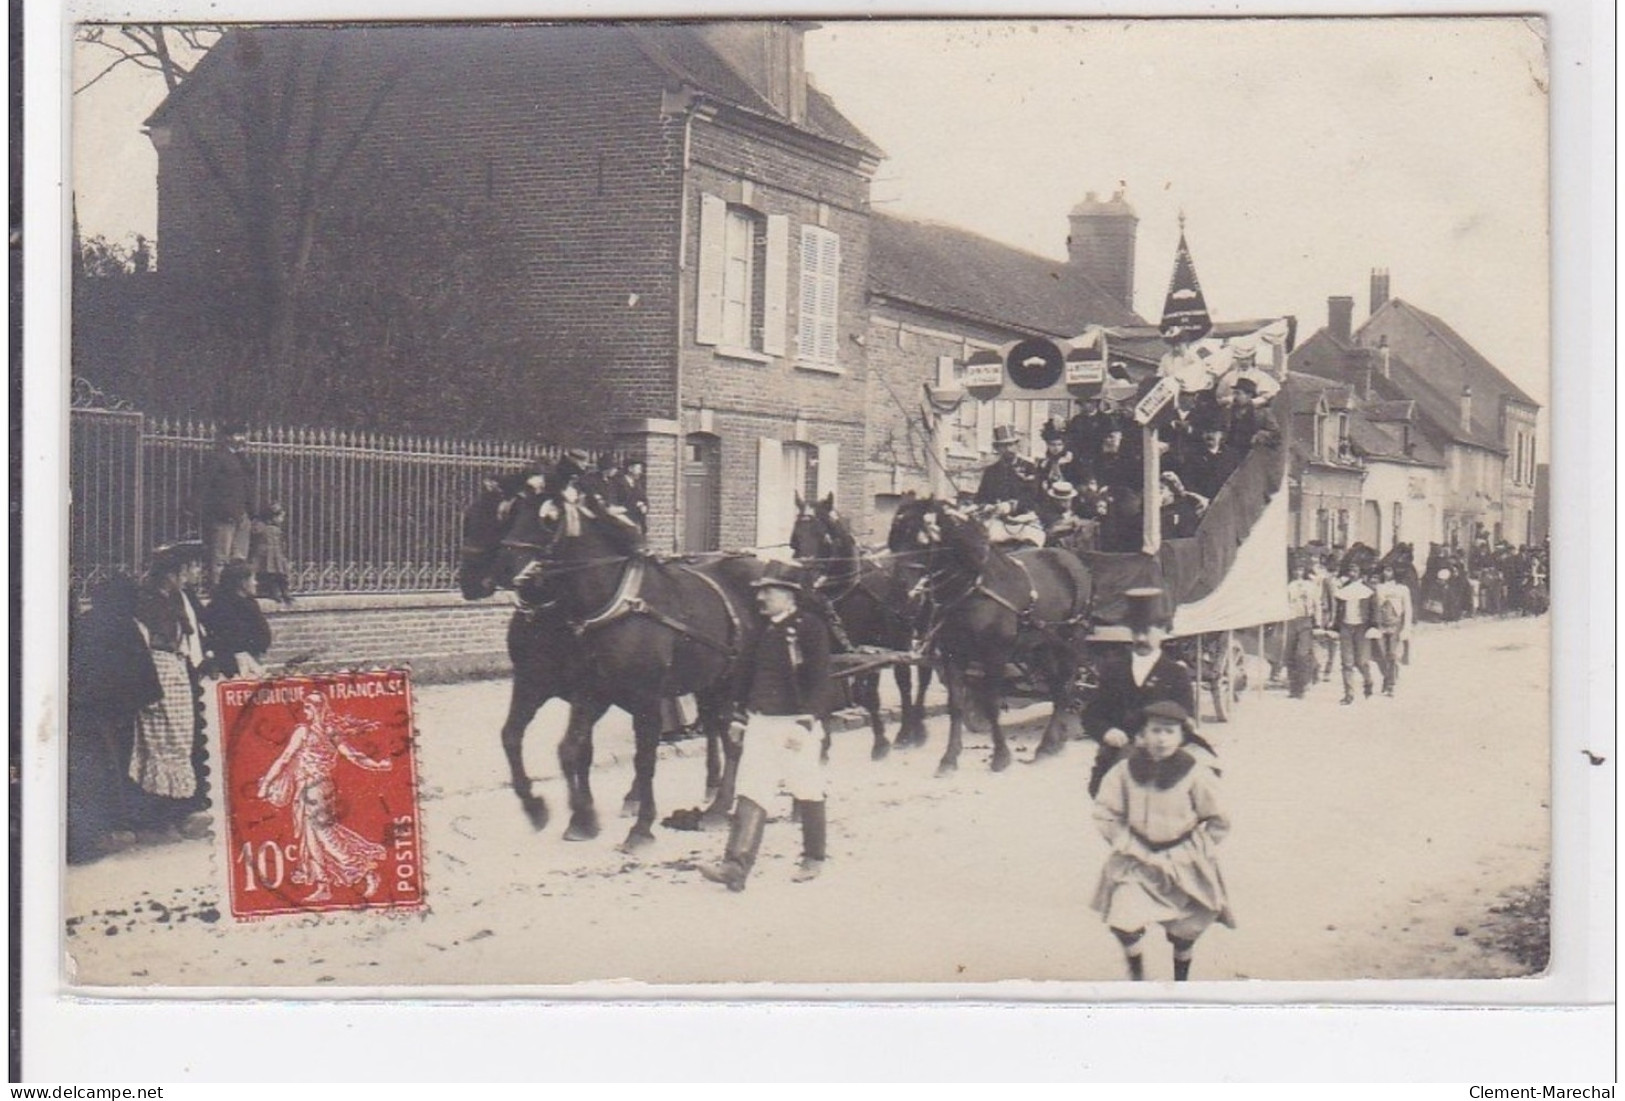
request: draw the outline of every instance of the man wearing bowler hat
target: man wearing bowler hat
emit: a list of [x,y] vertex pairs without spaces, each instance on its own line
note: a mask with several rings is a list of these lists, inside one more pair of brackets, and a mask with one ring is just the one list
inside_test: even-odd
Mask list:
[[826,780],[821,755],[823,724],[829,710],[830,633],[823,620],[798,608],[801,585],[786,577],[763,577],[754,582],[759,611],[766,620],[752,647],[742,656],[735,697],[746,718],[730,727],[729,737],[743,742],[736,784],[737,798],[723,861],[700,869],[705,878],[725,885],[733,892],[743,891],[760,847],[770,801],[785,789],[795,801],[803,832],[803,854],[793,881],[804,882],[817,877],[827,856]]
[[[1144,707],[1156,701],[1172,701],[1194,717],[1197,713],[1196,691],[1188,668],[1161,650],[1170,618],[1163,605],[1164,592],[1156,588],[1128,589],[1125,622],[1130,629],[1132,642],[1126,647],[1112,646],[1099,669],[1099,687],[1083,714],[1084,734],[1100,743],[1088,786],[1091,798],[1098,793],[1102,780],[1130,742],[1129,732],[1139,728]],[[1215,756],[1212,746],[1193,731],[1188,731],[1184,744],[1198,747]]]
[[992,443],[998,457],[994,463],[985,468],[976,495],[976,502],[981,505],[995,506],[1003,515],[1031,514],[1035,509],[1040,491],[1038,466],[1018,454],[1021,436],[1013,425],[997,425],[993,430]]

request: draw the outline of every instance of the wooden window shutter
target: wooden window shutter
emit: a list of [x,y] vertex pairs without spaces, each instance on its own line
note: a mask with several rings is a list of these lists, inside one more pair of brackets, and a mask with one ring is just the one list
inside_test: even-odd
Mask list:
[[840,447],[838,443],[818,444],[817,487],[817,495],[820,500],[827,495],[833,495],[837,505],[841,504],[839,493],[839,459]]
[[758,440],[756,545],[763,548],[784,542],[788,537],[789,531],[779,532],[784,499],[791,490],[781,484],[784,458],[783,445],[776,439],[763,437]]
[[840,237],[828,231],[821,231],[819,277],[819,329],[818,362],[832,368],[838,366],[839,292]]
[[697,280],[695,341],[700,344],[715,345],[721,340],[722,304],[725,266],[725,240],[727,204],[721,197],[702,193],[701,200],[698,276]]
[[763,351],[769,355],[782,356],[786,354],[787,337],[788,257],[789,218],[782,215],[770,215],[766,221],[766,248],[764,278]]

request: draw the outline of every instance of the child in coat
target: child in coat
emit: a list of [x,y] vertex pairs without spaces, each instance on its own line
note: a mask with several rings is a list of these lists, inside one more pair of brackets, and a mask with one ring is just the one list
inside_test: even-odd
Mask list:
[[1219,802],[1217,775],[1203,755],[1181,745],[1193,720],[1180,704],[1165,700],[1147,705],[1133,750],[1107,772],[1096,799],[1094,817],[1112,850],[1101,873],[1092,906],[1102,916],[1123,948],[1131,979],[1145,978],[1141,941],[1149,924],[1162,924],[1173,949],[1174,979],[1188,980],[1195,941],[1216,920],[1232,928],[1235,924],[1214,852],[1230,826]]
[[216,595],[203,612],[202,619],[213,655],[213,671],[224,677],[263,676],[265,671],[262,662],[272,643],[271,628],[256,599],[256,581],[254,569],[247,561],[233,560],[222,569]]
[[250,546],[249,561],[253,563],[260,595],[286,606],[293,604],[288,585],[288,563],[285,540],[286,511],[280,502],[272,502],[268,508],[253,520],[250,530]]

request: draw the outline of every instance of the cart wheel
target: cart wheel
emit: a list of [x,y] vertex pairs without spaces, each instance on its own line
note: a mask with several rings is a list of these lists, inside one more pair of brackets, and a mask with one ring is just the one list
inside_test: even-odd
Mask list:
[[1247,686],[1247,675],[1244,652],[1233,631],[1227,631],[1223,634],[1212,682],[1212,691],[1216,721],[1229,722]]

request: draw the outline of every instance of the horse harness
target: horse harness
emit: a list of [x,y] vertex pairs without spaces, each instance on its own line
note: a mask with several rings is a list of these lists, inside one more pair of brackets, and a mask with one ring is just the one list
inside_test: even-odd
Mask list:
[[674,562],[673,567],[703,582],[720,600],[729,620],[729,632],[727,642],[720,642],[696,630],[680,620],[650,605],[640,593],[647,570],[647,559],[639,555],[628,558],[615,592],[605,606],[597,612],[581,620],[571,621],[569,625],[574,634],[580,636],[631,615],[643,616],[687,639],[698,643],[722,655],[730,665],[739,657],[738,641],[742,631],[740,619],[725,591],[714,579],[687,565]]

